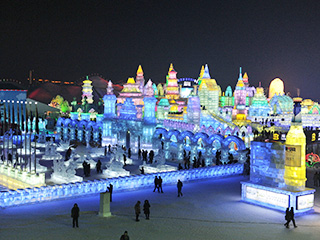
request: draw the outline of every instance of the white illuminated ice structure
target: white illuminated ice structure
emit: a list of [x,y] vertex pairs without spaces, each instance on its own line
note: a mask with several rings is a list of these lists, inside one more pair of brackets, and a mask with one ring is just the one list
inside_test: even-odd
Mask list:
[[106,191],[108,185],[112,182],[115,191],[134,190],[142,188],[149,188],[154,186],[154,176],[161,176],[165,184],[176,184],[178,178],[184,182],[203,179],[224,177],[242,174],[243,172],[243,164],[236,163],[238,164],[232,164],[186,170],[170,172],[166,172],[151,174],[146,174],[132,175],[124,177],[120,177],[109,179],[102,179],[90,181],[79,182],[57,185],[52,185],[39,187],[5,191],[6,192],[0,192],[0,207],[4,207],[15,206],[39,202],[43,202],[89,195],[100,193]]
[[122,162],[112,159],[110,163],[106,164],[107,169],[103,170],[103,174],[108,178],[120,177],[129,176],[130,176],[130,172],[126,170],[123,168],[124,164]]
[[72,145],[70,145],[70,141],[61,141],[58,145],[57,149],[56,150],[56,151],[63,152],[67,151],[71,146],[72,148]]
[[[123,154],[125,154],[124,150],[120,149],[118,150],[116,150],[112,152],[110,156],[111,162],[115,160],[123,163],[124,164],[123,158]],[[133,164],[133,160],[130,158],[126,157],[126,164],[130,164],[129,165]]]
[[10,189],[19,189],[37,187],[44,186],[45,184],[45,173],[40,173],[28,172],[24,170],[22,171],[18,168],[14,168],[13,166],[9,166],[4,164],[0,164],[0,181],[1,185],[5,186]]
[[142,166],[141,164],[140,166],[140,170],[143,166],[144,168],[144,172],[147,173],[152,173],[165,172],[176,171],[177,169],[177,167],[165,164],[164,150],[160,150],[156,156],[155,156],[152,164],[146,164],[144,161]]
[[36,142],[31,142],[31,146],[34,148],[45,148],[46,144],[44,141],[44,143],[40,142],[42,143]]
[[41,160],[58,160],[62,159],[62,155],[61,154],[57,152],[57,147],[55,143],[54,144],[52,140],[50,142],[46,142],[45,145],[45,150],[44,154],[41,158]]
[[83,181],[83,178],[75,175],[77,166],[75,162],[73,161],[69,161],[65,162],[64,160],[54,160],[53,163],[53,172],[51,175],[51,181],[58,184],[68,183],[77,182]]
[[37,148],[35,152],[35,149],[33,148],[32,147],[30,152],[30,147],[26,147],[28,148],[19,148],[17,149],[18,155],[22,156],[29,155],[34,155],[35,153],[36,152],[36,155],[39,155],[43,153],[44,152],[42,152],[38,149]]

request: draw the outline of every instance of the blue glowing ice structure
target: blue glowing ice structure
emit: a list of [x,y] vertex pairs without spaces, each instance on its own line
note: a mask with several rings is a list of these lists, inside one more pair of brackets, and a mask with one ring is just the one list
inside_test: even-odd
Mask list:
[[135,106],[132,98],[126,98],[125,102],[122,104],[118,104],[121,105],[122,105],[120,110],[120,114],[119,118],[121,119],[130,120],[137,120],[137,111],[136,106]]
[[188,122],[188,123],[199,124],[200,120],[200,115],[201,111],[200,104],[200,100],[198,96],[192,96],[188,98],[187,112]]
[[144,100],[144,105],[145,103],[144,110],[144,117],[143,119],[146,124],[155,124],[156,122],[155,110],[157,99],[154,97],[146,97],[142,100]]
[[315,189],[307,188],[303,191],[289,191],[285,189],[271,187],[255,184],[248,182],[241,182],[242,186],[242,201],[261,206],[285,212],[288,207],[290,208],[293,207],[296,214],[308,212],[313,210],[314,204],[314,195]]
[[107,118],[115,118],[116,116],[116,108],[115,103],[116,105],[116,100],[117,100],[115,95],[104,95],[103,99],[104,103],[104,116]]
[[280,143],[251,142],[250,180],[249,182],[242,182],[242,200],[246,202],[261,206],[270,208],[284,212],[288,208],[294,207],[295,213],[303,213],[312,210],[314,205],[314,189],[306,188],[302,191],[289,191],[286,189],[286,185],[284,181],[285,161],[285,145]]
[[105,192],[110,183],[113,184],[115,192],[127,190],[135,190],[143,188],[151,188],[154,184],[154,176],[160,176],[166,184],[176,184],[178,178],[184,182],[203,179],[224,177],[242,174],[243,170],[243,164],[231,164],[229,165],[225,165],[210,167],[178,171],[157,173],[151,174],[136,175],[124,177],[120,177],[111,179],[104,179],[66,184],[41,187],[35,188],[19,189],[15,191],[11,190],[7,192],[0,192],[0,207],[6,207],[34,203],[70,198]]
[[251,144],[251,158],[250,168],[251,166],[250,175],[250,181],[252,182],[271,187],[278,187],[280,188],[285,187],[284,176],[284,156],[285,152],[284,145],[280,143],[253,142]]
[[147,150],[149,153],[151,150],[155,151],[155,149],[153,143],[153,134],[155,130],[155,126],[153,125],[144,125],[143,129],[142,130],[142,136],[140,144],[141,149]]

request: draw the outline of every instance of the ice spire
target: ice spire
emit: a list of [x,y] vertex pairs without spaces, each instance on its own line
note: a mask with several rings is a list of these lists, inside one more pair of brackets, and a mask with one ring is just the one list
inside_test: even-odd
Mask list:
[[243,79],[242,76],[242,67],[240,67],[239,74],[239,79],[237,80],[242,80]]
[[112,80],[109,80],[107,90],[107,95],[113,95],[113,86],[112,88],[113,85],[111,81]]
[[140,64],[138,68],[136,75],[137,73],[137,76],[143,76],[144,72],[143,74],[142,66]]
[[212,77],[210,77],[208,65],[206,63],[204,71],[202,78],[210,79]]

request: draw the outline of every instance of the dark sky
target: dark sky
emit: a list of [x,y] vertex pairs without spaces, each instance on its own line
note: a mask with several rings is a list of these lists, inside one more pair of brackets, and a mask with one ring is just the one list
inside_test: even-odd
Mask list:
[[240,65],[248,74],[250,83],[257,87],[260,81],[266,89],[273,78],[280,77],[285,83],[285,90],[294,96],[299,88],[303,97],[315,100],[319,99],[320,53],[320,1],[279,1],[250,1],[240,0],[230,1],[226,0],[216,1],[167,1],[163,0],[153,1],[115,1],[111,0],[97,1],[55,1],[51,0],[31,1],[9,1],[1,0],[0,5],[0,78],[13,78],[23,81],[27,78],[29,70],[33,69],[36,77],[54,80],[76,80],[90,73],[99,73],[107,79],[117,83],[126,81],[128,77],[135,76],[138,65],[142,65],[146,80],[150,78],[156,82],[164,82],[171,61],[180,77],[198,77],[201,65],[208,63],[211,77],[215,78],[224,91],[227,85],[235,86]]

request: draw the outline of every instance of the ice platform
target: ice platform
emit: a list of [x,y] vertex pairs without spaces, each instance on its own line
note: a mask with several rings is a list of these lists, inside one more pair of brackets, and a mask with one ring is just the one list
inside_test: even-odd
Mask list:
[[280,211],[285,212],[286,208],[290,208],[293,207],[296,214],[300,213],[304,213],[309,211],[313,211],[314,203],[314,197],[315,189],[307,188],[302,191],[289,191],[285,189],[281,188],[277,188],[265,186],[250,182],[241,182],[242,187],[242,191],[241,195],[242,201],[261,206],[273,209]]

